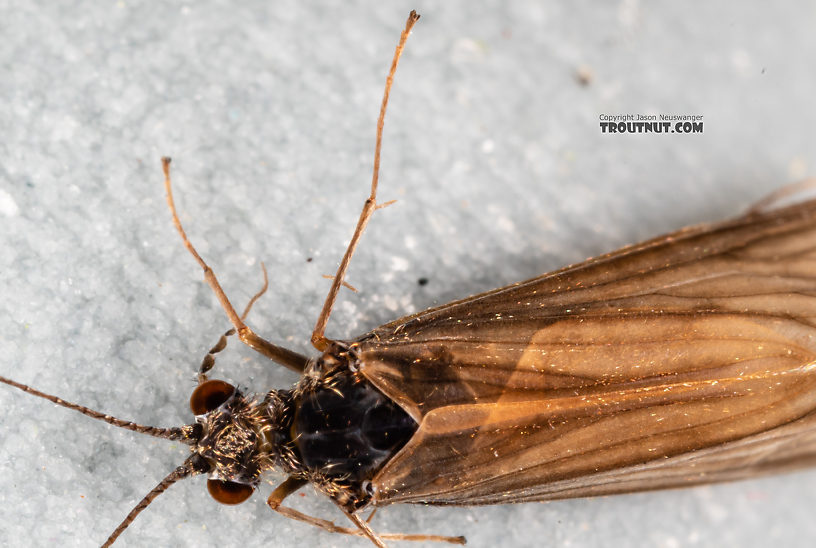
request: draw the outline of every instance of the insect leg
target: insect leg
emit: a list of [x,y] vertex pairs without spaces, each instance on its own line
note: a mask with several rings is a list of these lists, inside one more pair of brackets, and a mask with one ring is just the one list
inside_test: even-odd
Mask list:
[[210,349],[199,367],[198,380],[199,385],[207,381],[207,373],[212,369],[215,364],[215,355],[224,349],[227,344],[227,338],[235,334],[235,329],[231,328],[222,335],[214,346]]
[[355,536],[366,536],[380,548],[387,548],[382,540],[445,542],[455,544],[465,544],[464,537],[451,537],[435,535],[385,534],[375,534],[367,523],[355,515],[343,510],[355,524],[365,524],[358,529],[339,526],[328,520],[312,516],[282,505],[283,500],[308,483],[306,480],[292,477],[288,477],[283,483],[276,487],[267,499],[267,503],[271,509],[288,518],[306,523],[330,532]]
[[272,360],[299,373],[303,373],[308,362],[306,357],[267,341],[253,332],[238,315],[224,292],[213,271],[201,257],[187,237],[177,214],[172,193],[170,174],[170,158],[164,157],[162,161],[168,205],[171,211],[173,223],[181,237],[185,246],[203,270],[205,280],[215,294],[242,341],[250,347]]
[[373,530],[368,523],[352,512],[347,510],[338,504],[338,506],[346,515],[359,529],[373,544],[379,548],[388,548],[383,541]]
[[[201,384],[207,381],[207,374],[213,367],[215,363],[215,355],[224,349],[227,343],[227,338],[235,334],[235,328],[231,328],[223,334],[214,346],[210,349],[200,365],[198,376],[198,383]],[[268,275],[264,263],[262,261],[261,265],[263,273],[264,283],[262,287],[250,300],[240,318],[243,322],[246,319],[254,303],[268,290]]]
[[[784,205],[785,200],[800,193],[804,193],[810,190],[812,198],[812,192],[816,186],[816,178],[810,178],[794,183],[788,184],[766,196],[759,201],[755,203],[746,211],[745,216],[766,213]],[[794,200],[788,203],[798,203]]]
[[[303,522],[326,530],[330,532],[359,536],[364,534],[359,530],[338,526],[334,522],[305,514],[294,509],[282,505],[283,500],[308,483],[307,480],[290,476],[283,483],[276,487],[267,499],[268,506],[273,510],[288,518]],[[381,542],[378,546],[386,547]]]
[[418,541],[441,542],[462,545],[466,544],[466,540],[464,536],[450,537],[446,536],[434,535],[394,534],[376,534],[371,528],[368,520],[364,520],[356,514],[348,511],[338,504],[338,506],[360,529],[363,535],[373,541],[379,548],[382,539],[404,541]]
[[372,521],[374,517],[377,512],[378,508],[374,508],[366,519],[366,522],[370,524]]
[[353,235],[336,273],[320,314],[315,325],[311,339],[313,346],[322,352],[328,347],[329,341],[325,336],[325,331],[330,314],[345,276],[352,256],[358,244],[360,238],[371,217],[376,210],[390,205],[393,201],[380,204],[376,201],[381,144],[385,113],[395,72],[398,62],[411,29],[420,17],[415,11],[411,11],[397,46],[395,52],[387,79],[379,116],[378,120],[373,172],[370,195],[365,202]]

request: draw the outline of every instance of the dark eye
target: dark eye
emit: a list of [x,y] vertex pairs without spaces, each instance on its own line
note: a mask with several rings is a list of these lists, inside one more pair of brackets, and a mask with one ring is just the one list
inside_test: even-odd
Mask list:
[[223,504],[232,505],[240,504],[249,498],[255,489],[250,485],[223,480],[209,479],[207,482],[207,487],[210,494],[216,501]]
[[226,401],[235,391],[234,387],[228,383],[220,380],[209,380],[198,386],[193,392],[190,399],[190,405],[192,412],[196,415],[201,415],[210,412],[217,408]]

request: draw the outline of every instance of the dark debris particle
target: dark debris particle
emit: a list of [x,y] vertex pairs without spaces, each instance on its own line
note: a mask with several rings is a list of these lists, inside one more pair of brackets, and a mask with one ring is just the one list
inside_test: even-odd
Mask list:
[[593,73],[589,68],[585,67],[580,67],[575,74],[575,78],[577,82],[580,86],[585,87],[589,86],[592,82],[593,78]]

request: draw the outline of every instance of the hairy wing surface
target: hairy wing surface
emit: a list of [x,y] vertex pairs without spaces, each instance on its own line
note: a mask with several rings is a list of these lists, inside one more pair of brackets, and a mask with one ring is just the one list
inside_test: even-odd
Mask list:
[[[742,470],[771,470],[809,459],[816,442],[792,456],[780,454],[785,432],[812,431],[816,395],[816,200],[768,213],[758,213],[715,225],[689,228],[530,280],[403,318],[379,328],[354,343],[365,376],[419,421],[419,431],[373,480],[379,503],[420,502],[471,504],[537,500],[675,486],[738,477]],[[718,450],[732,459],[708,457]]]

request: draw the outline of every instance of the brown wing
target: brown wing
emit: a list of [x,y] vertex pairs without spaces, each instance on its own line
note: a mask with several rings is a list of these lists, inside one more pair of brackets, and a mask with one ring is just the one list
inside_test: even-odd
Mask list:
[[363,374],[420,422],[417,433],[374,479],[375,503],[424,502],[444,504],[478,504],[539,500],[660,488],[730,479],[802,464],[816,456],[816,200],[768,213],[754,214],[721,224],[690,228],[525,282],[445,305],[384,325],[356,342]]

